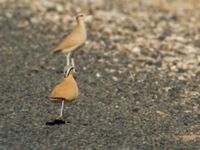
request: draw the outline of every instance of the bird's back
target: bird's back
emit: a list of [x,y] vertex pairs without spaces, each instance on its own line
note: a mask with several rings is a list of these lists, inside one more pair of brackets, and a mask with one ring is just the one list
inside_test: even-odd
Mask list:
[[64,50],[64,52],[69,52],[74,50],[81,46],[85,41],[86,39],[86,34],[85,27],[79,26],[77,26],[72,33],[65,38],[53,51],[55,53],[56,53],[60,52]]
[[55,87],[51,94],[51,98],[55,100],[56,101],[64,100],[66,101],[70,101],[76,99],[78,95],[78,88],[76,82],[73,78],[72,76],[67,78]]

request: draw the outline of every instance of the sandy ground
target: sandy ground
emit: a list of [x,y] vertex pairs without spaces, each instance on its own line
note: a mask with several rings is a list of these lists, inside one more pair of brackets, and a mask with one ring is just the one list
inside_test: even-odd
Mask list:
[[[79,0],[64,2],[60,0],[54,0],[50,2],[46,0],[31,1],[25,0],[0,0],[0,111],[0,149],[5,150],[31,149],[54,150],[60,149],[75,150],[127,150],[138,149],[142,150],[161,149],[199,149],[200,145],[200,25],[199,3],[192,3],[193,1],[158,1],[144,1],[118,0],[114,2],[106,1],[98,2],[84,0],[81,5]],[[83,48],[76,52],[74,56],[78,73],[75,75],[80,91],[78,99],[65,105],[64,118],[67,124],[51,126],[44,125],[54,116],[59,114],[61,104],[51,102],[49,96],[52,90],[63,78],[62,70],[65,64],[65,57],[61,55],[52,55],[51,51],[73,28],[73,16],[82,10],[92,15],[91,20],[87,24],[88,40]]]

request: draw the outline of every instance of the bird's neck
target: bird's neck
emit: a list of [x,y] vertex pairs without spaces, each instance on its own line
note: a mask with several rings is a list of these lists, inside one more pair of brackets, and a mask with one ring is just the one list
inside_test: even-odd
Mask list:
[[85,30],[85,23],[82,21],[77,20],[77,28],[84,28]]
[[70,73],[67,77],[66,79],[74,79],[72,73]]

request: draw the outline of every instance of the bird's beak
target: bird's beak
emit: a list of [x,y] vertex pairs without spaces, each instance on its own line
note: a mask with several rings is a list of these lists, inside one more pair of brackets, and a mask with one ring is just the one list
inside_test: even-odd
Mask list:
[[91,15],[87,15],[85,18],[86,23],[87,22],[91,22],[93,18],[93,16]]

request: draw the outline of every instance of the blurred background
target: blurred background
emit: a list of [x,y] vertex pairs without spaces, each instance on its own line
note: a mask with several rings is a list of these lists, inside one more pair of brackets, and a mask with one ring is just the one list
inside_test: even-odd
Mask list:
[[[18,28],[37,28],[39,34],[52,33],[46,36],[51,40],[45,49],[51,49],[57,45],[62,38],[72,30],[74,24],[73,17],[79,12],[84,12],[91,15],[90,22],[88,25],[88,39],[86,51],[89,51],[94,48],[101,51],[105,51],[109,55],[115,55],[119,53],[126,53],[128,57],[134,59],[135,63],[140,63],[134,68],[140,70],[145,66],[145,70],[156,66],[162,70],[168,69],[173,72],[187,70],[189,74],[183,76],[190,76],[199,73],[199,55],[200,39],[199,35],[200,31],[200,25],[199,0],[147,0],[120,0],[110,1],[102,0],[98,1],[92,0],[70,0],[66,1],[58,0],[1,0],[0,2],[3,13],[5,13],[0,17],[9,21],[14,18],[20,18],[14,26]],[[8,43],[2,44],[3,40],[0,45],[4,45]],[[45,46],[42,44],[40,48]]]
[[[200,0],[0,0],[0,111],[0,149],[89,149],[112,149],[116,150],[147,149],[199,149],[200,129],[200,22]],[[62,55],[51,55],[52,51],[65,36],[69,34],[75,25],[74,16],[80,12],[85,12],[91,16],[87,26],[88,39],[84,47],[77,51],[74,57],[78,74],[74,74],[80,90],[79,98],[66,106],[64,114],[67,124],[60,126],[45,126],[46,122],[59,113],[60,104],[51,103],[49,96],[52,90],[63,78],[63,70],[66,58]]]

